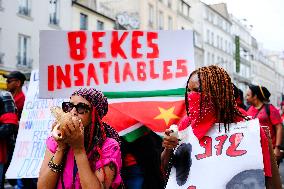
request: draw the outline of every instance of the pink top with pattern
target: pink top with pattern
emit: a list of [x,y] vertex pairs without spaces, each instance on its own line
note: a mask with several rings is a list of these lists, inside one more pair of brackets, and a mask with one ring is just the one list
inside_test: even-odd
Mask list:
[[[111,162],[115,164],[116,168],[116,176],[111,186],[111,187],[115,189],[116,188],[122,183],[122,178],[121,180],[120,172],[122,164],[120,148],[118,142],[115,140],[111,138],[107,138],[104,143],[102,147],[101,153],[102,155],[98,161],[94,162],[89,162],[92,170],[94,172],[105,165],[109,164]],[[78,171],[75,178],[74,186],[72,186],[73,182],[74,155],[72,149],[71,149],[67,152],[67,156],[63,172],[63,177],[64,185],[66,189],[72,189],[70,188],[80,189],[82,188],[80,182]],[[46,142],[47,146],[47,148],[52,152],[50,153],[55,153],[55,152],[57,148],[57,143],[54,139],[53,137],[49,137]],[[62,189],[61,178],[59,178],[58,183],[56,188],[58,189]],[[88,156],[89,161],[91,157],[94,153],[94,148],[88,155]]]

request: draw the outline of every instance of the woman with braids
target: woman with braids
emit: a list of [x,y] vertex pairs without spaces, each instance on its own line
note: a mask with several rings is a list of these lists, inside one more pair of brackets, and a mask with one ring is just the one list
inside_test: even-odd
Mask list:
[[[118,134],[109,126],[100,120],[106,115],[108,108],[107,98],[100,91],[93,89],[79,89],[72,94],[69,102],[62,102],[62,110],[67,113],[70,112],[72,117],[64,125],[60,125],[62,138],[52,137],[47,138],[47,148],[43,162],[40,171],[38,182],[38,188],[51,189],[58,188],[79,189],[81,188],[86,189],[93,188],[91,189],[119,188],[123,187],[120,175],[121,163],[121,154]],[[57,124],[55,122],[53,126]]]
[[271,138],[275,156],[276,156],[278,163],[279,163],[281,156],[280,150],[280,146],[282,141],[282,122],[280,114],[278,110],[271,104],[269,104],[269,98],[271,94],[270,93],[266,87],[262,86],[250,85],[248,90],[247,93],[246,98],[247,102],[251,104],[250,108],[247,110],[247,114],[253,118],[258,118],[261,126],[268,126],[270,133]]
[[[229,129],[230,123],[234,123],[248,119],[244,114],[239,111],[234,96],[233,83],[232,85],[231,79],[228,74],[224,69],[214,65],[206,67],[203,67],[196,70],[190,75],[186,85],[185,102],[187,115],[179,122],[179,130],[182,130],[190,125],[192,128],[193,133],[200,142],[215,123],[223,123],[226,133]],[[173,149],[178,146],[178,139],[170,134],[172,131],[166,129],[163,141],[164,150],[161,155],[162,161],[162,167],[167,177],[168,175],[170,159],[173,153]],[[267,185],[269,187],[272,183],[271,162],[268,143],[267,139],[263,130],[261,129],[261,133],[260,133],[264,167],[264,172],[266,177]]]

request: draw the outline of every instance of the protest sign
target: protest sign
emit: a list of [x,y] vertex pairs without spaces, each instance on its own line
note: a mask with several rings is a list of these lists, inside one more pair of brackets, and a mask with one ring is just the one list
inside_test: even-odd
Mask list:
[[[235,124],[230,124],[230,128],[229,131],[225,132],[221,124],[221,131],[219,131],[219,124],[216,124],[207,134],[204,139],[199,141],[194,135],[190,126],[179,133],[182,140],[175,151],[175,157],[176,161],[173,165],[166,188],[171,189],[175,188],[182,189],[205,189],[212,188],[225,189],[234,188],[238,186],[247,186],[245,188],[250,188],[248,183],[255,182],[254,185],[257,188],[265,188],[264,179],[262,152],[260,141],[260,128],[258,119],[242,122]],[[180,161],[181,158],[185,158]]]
[[90,31],[40,31],[40,97],[45,98],[53,98],[66,97],[78,88],[85,87],[93,87],[102,91],[108,96],[116,97],[117,98],[122,96],[131,97],[132,95],[141,97],[150,95],[155,96],[163,96],[169,94],[181,94],[185,85],[188,76],[194,69],[193,32],[191,31]]
[[50,112],[50,107],[57,106],[61,106],[63,99],[38,99],[39,89],[39,78],[38,71],[33,71],[30,78],[30,82],[28,90],[26,96],[26,98],[21,118],[19,125],[19,129],[16,142],[15,148],[13,154],[12,161],[6,174],[6,178],[34,178],[38,177],[40,167],[43,160],[44,155],[46,147],[46,139],[50,133],[52,124],[54,119]]

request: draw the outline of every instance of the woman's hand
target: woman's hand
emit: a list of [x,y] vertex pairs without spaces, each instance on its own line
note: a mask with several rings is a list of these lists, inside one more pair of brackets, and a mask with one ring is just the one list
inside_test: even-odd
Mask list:
[[80,119],[76,116],[72,116],[72,117],[62,129],[65,134],[63,141],[70,145],[70,146],[74,151],[77,150],[84,150],[84,127]]
[[171,150],[177,147],[178,143],[179,143],[178,138],[174,137],[175,136],[171,136],[169,135],[173,132],[169,129],[168,128],[165,132],[165,135],[163,139],[163,144],[162,144],[165,149]]
[[279,148],[277,147],[275,148],[274,149],[274,155],[275,153],[276,160],[280,160],[281,158],[281,153]]
[[[53,137],[55,141],[56,141],[58,146],[57,149],[59,151],[65,151],[66,150],[68,146],[64,140],[60,138],[57,138]],[[56,121],[52,124],[52,130],[58,123]]]

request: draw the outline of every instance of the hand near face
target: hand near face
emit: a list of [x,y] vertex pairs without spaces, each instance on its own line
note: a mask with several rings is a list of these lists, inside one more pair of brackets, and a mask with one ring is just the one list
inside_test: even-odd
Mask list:
[[72,117],[62,129],[65,134],[65,138],[62,140],[71,146],[70,147],[74,150],[80,149],[84,149],[84,127],[80,119],[76,116],[72,116]]
[[[55,141],[56,141],[58,146],[58,150],[65,150],[67,147],[68,146],[62,138],[57,137],[53,137]],[[55,121],[52,125],[52,130],[59,125],[58,124],[56,121]]]
[[169,135],[173,132],[169,129],[168,128],[165,132],[165,137],[164,135],[162,146],[167,149],[173,149],[177,147],[178,143],[179,143],[178,138],[174,137],[175,136],[171,136]]

